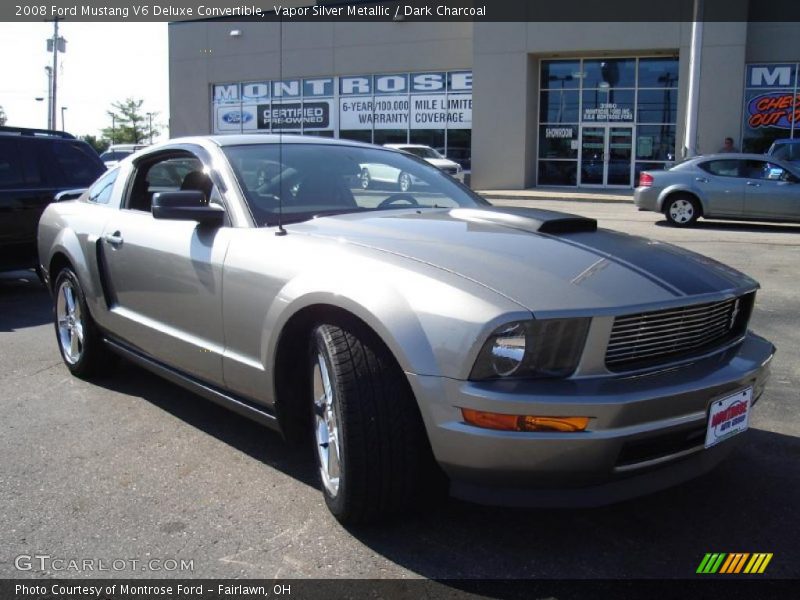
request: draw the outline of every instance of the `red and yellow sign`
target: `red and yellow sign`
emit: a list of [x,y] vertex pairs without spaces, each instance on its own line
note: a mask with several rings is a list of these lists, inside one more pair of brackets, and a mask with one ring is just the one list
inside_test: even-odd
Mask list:
[[756,96],[748,102],[748,124],[750,128],[757,129],[763,127],[771,127],[787,129],[791,129],[793,121],[800,121],[800,94],[789,92],[772,92]]

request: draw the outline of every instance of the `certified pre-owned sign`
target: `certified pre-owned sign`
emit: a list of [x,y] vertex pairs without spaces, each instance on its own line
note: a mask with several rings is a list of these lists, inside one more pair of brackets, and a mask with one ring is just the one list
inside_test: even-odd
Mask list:
[[291,129],[295,128],[314,129],[325,129],[329,127],[330,115],[330,108],[327,102],[294,102],[290,103],[258,104],[258,129]]

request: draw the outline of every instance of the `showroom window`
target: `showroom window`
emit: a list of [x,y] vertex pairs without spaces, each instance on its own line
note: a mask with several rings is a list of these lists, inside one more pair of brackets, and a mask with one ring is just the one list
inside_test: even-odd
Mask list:
[[471,167],[472,73],[469,69],[420,72],[401,72],[330,75],[314,77],[219,83],[211,84],[212,121],[211,128],[215,134],[270,132],[296,133],[321,137],[334,137],[376,144],[405,143],[425,144],[461,164],[465,170]]
[[798,63],[781,64],[751,64],[746,67],[746,74],[742,133],[742,152],[765,153],[775,140],[793,138],[800,134],[800,130],[794,123],[795,117],[800,109],[800,93],[797,82]]
[[678,57],[646,58],[624,57],[541,61],[538,148],[538,184],[543,185],[589,185],[630,187],[635,184],[642,169],[660,169],[674,160],[677,113]]

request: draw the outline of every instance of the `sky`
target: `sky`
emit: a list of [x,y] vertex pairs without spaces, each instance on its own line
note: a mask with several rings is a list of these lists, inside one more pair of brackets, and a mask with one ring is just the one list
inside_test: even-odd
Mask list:
[[[61,129],[61,107],[65,106],[66,131],[76,135],[99,135],[102,128],[111,126],[111,120],[107,113],[112,103],[130,97],[144,100],[142,112],[159,112],[153,121],[163,126],[162,140],[167,137],[168,113],[168,44],[167,23],[89,23],[61,21],[58,34],[67,40],[66,53],[59,53],[57,96],[57,129]],[[52,64],[52,55],[46,52],[46,39],[52,36],[52,23],[15,23],[1,22],[0,27],[0,104],[4,109],[10,126],[47,128],[47,76],[44,66]],[[43,101],[37,102],[35,97],[44,97]]]

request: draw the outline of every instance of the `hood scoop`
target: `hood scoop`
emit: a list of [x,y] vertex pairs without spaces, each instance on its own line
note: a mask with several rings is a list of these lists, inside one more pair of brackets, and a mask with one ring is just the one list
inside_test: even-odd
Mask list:
[[597,230],[597,220],[566,213],[533,208],[513,207],[488,207],[479,209],[463,208],[454,209],[450,211],[451,217],[462,220],[474,222],[490,223],[524,231],[555,235],[588,232],[593,232]]

